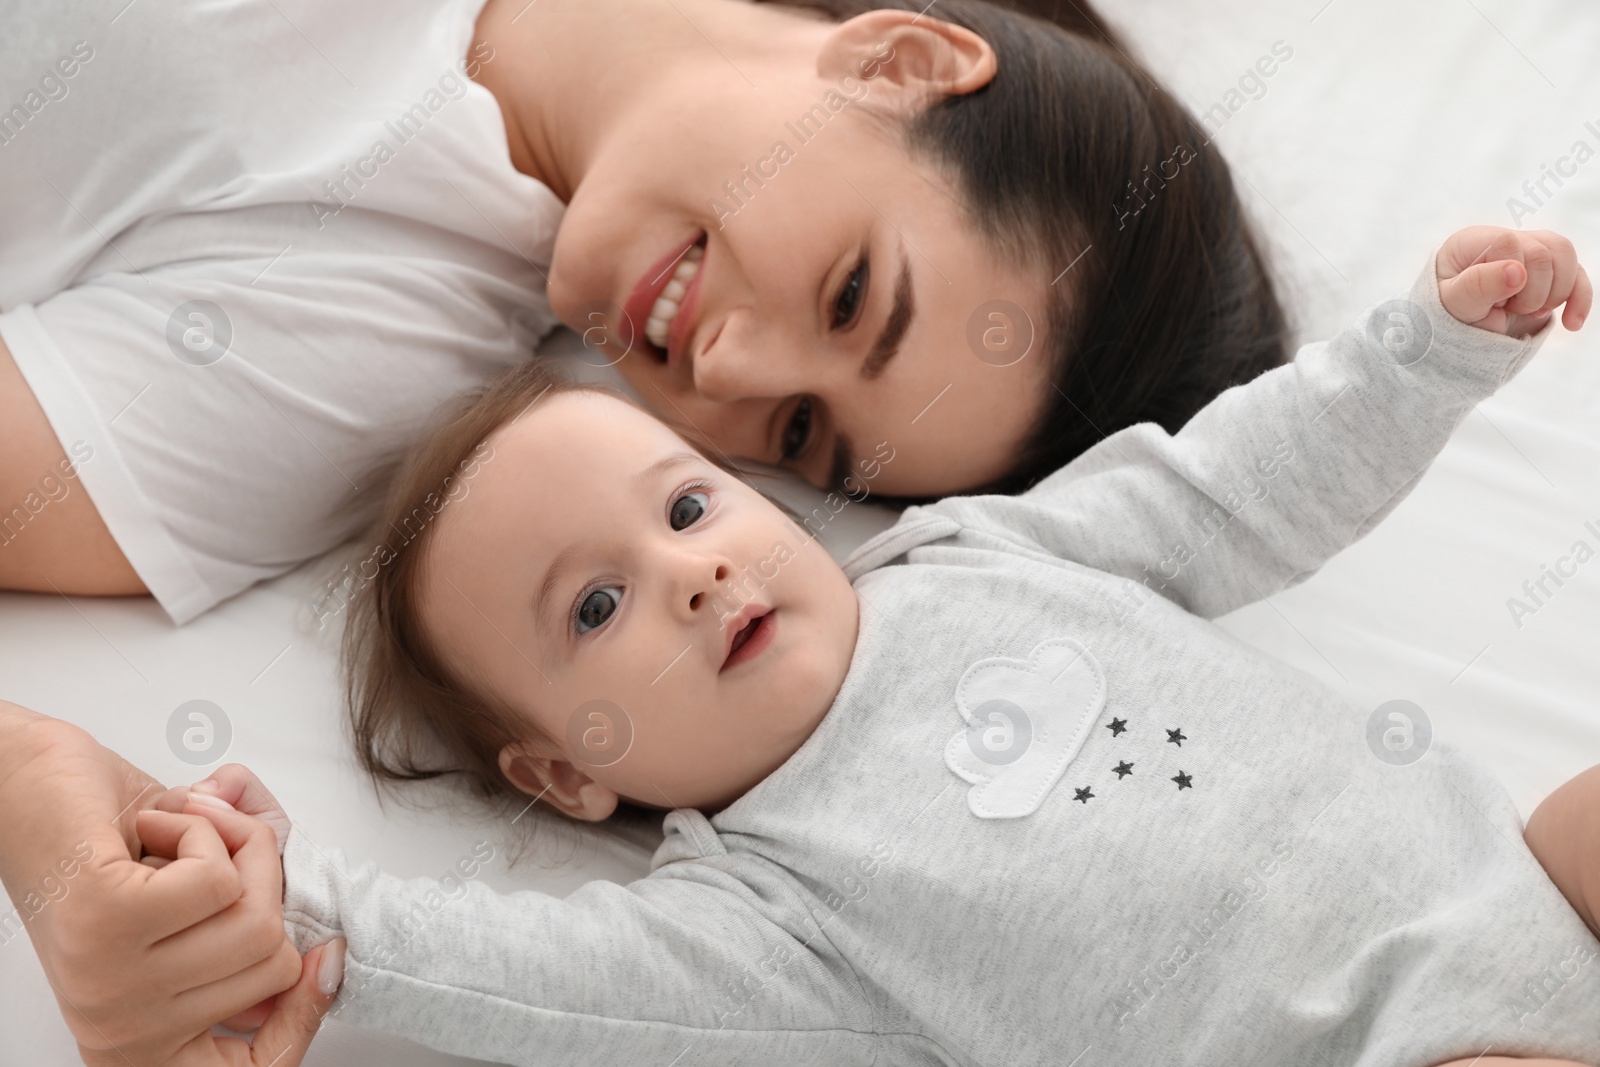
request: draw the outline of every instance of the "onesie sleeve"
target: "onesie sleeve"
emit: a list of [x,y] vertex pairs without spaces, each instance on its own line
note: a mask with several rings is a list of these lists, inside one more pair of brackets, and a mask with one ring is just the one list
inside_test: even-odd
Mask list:
[[398,879],[370,864],[351,870],[339,850],[319,848],[297,827],[291,833],[284,852],[286,928],[301,952],[340,935],[347,940],[345,979],[330,1015],[451,1053],[515,1065],[597,1063],[745,1065],[758,1062],[872,1063],[871,1018],[847,965],[822,938],[808,938],[776,879],[752,886],[715,863],[676,861],[629,885],[594,880],[563,899],[530,890],[500,895],[476,881],[471,858],[440,879]]
[[1407,298],[1376,304],[1333,339],[1305,345],[1289,363],[1221,393],[1174,435],[1151,423],[1135,424],[1103,440],[1062,469],[1019,496],[954,498],[931,506],[962,523],[1038,551],[1137,581],[1201,617],[1216,617],[1304,580],[1338,552],[1361,538],[1409,493],[1467,413],[1518,371],[1543,342],[1551,327],[1516,340],[1462,323],[1441,305],[1432,255]]

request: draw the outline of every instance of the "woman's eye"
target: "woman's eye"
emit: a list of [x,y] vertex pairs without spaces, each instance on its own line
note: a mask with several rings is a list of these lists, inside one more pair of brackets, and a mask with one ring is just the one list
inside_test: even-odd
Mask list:
[[858,263],[834,300],[832,328],[840,329],[850,324],[855,318],[860,308],[868,274],[868,262],[864,257]]
[[681,531],[700,519],[709,505],[709,495],[702,491],[693,491],[679,496],[673,503],[669,517],[671,528],[675,531]]
[[812,400],[808,397],[802,397],[784,428],[782,443],[782,460],[792,461],[798,458],[803,452],[810,436],[812,419]]
[[584,599],[579,607],[575,621],[575,627],[580,634],[596,628],[606,622],[614,612],[621,599],[622,589],[613,587],[592,590]]

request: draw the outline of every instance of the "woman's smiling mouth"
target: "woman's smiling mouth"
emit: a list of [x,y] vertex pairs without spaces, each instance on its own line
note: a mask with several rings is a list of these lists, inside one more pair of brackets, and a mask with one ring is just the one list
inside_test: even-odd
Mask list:
[[687,290],[698,272],[704,251],[703,246],[697,245],[690,248],[678,263],[667,285],[655,302],[646,321],[645,335],[651,343],[664,350],[668,347],[669,329],[678,315]]
[[699,287],[696,283],[703,265],[707,234],[702,230],[690,241],[678,246],[670,253],[651,265],[632,290],[623,309],[624,319],[632,326],[633,336],[643,335],[650,345],[650,354],[670,366],[677,362],[688,330],[693,324]]

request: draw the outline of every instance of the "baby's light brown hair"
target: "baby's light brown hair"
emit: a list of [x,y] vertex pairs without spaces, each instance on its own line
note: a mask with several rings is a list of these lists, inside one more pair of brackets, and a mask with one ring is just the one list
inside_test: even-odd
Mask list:
[[362,584],[350,603],[342,644],[347,710],[358,762],[380,783],[418,781],[459,774],[481,796],[520,794],[499,768],[499,752],[515,740],[546,739],[538,728],[499,698],[453,669],[423,623],[421,599],[428,553],[440,517],[454,501],[469,496],[479,464],[493,462],[492,450],[485,456],[486,438],[552,396],[579,390],[607,391],[565,380],[536,358],[513,367],[447,405],[401,462],[391,482],[382,509],[363,542],[372,548],[361,569]]

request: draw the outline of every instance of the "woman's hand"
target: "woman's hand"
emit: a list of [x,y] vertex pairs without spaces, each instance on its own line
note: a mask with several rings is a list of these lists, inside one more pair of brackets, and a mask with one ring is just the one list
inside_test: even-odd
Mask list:
[[1488,226],[1469,227],[1452,235],[1441,247],[1435,260],[1441,303],[1454,318],[1479,328],[1514,337],[1523,337],[1542,328],[1554,309],[1566,303],[1562,323],[1570,332],[1581,328],[1593,302],[1593,288],[1569,240],[1549,231],[1520,231]]
[[[218,801],[222,810],[236,810],[261,820],[273,830],[279,855],[283,853],[292,824],[282,806],[254,773],[241,764],[227,764],[214,772],[206,779],[188,788],[174,786],[156,799],[155,806],[160,810],[177,813],[202,810],[191,806],[191,795],[197,794],[203,798],[199,803],[213,808]],[[276,998],[270,997],[224,1022],[231,1029],[243,1032],[258,1029],[272,1013]],[[146,857],[145,863],[164,863],[165,859]]]
[[136,857],[139,847],[134,823],[139,808],[153,806],[162,786],[75,726],[0,700],[0,848],[0,877],[15,894],[25,894],[42,874],[80,843],[97,855]]
[[170,1067],[299,1067],[333,999],[343,975],[344,941],[336,940],[311,950],[304,956],[297,984],[277,998],[275,1008],[251,1039],[213,1037],[208,1028],[166,1056],[149,1059],[131,1059],[119,1050],[79,1049],[86,1067],[143,1067],[160,1064]]
[[[212,1036],[209,1024],[197,1033],[172,1025],[152,1026],[153,1036],[111,1048],[80,1044],[80,1052],[87,1067],[159,1064],[175,1067],[269,1067],[294,1067],[301,1062],[342,980],[345,943],[340,938],[295,959],[297,976],[293,986],[243,1015],[229,1019],[225,1025],[236,1030],[257,1030],[251,1039]],[[137,825],[147,853],[142,865],[165,874],[181,871],[209,849],[226,848],[237,859],[250,847],[258,857],[271,855],[274,875],[261,889],[260,900],[268,902],[277,935],[282,938],[282,883],[275,836],[267,823],[234,810],[224,802],[203,801],[185,792],[182,811],[145,811]],[[178,967],[198,978],[241,951],[231,931],[211,921],[173,936]],[[175,999],[144,997],[147,1019],[180,1020]],[[210,987],[198,986],[178,998],[211,995]]]
[[[281,865],[271,827],[232,811],[225,820],[150,811],[161,786],[75,727],[0,701],[0,877],[27,920],[28,931],[68,1026],[84,1052],[171,1047],[295,984],[302,971],[300,958],[284,934],[281,912]],[[138,862],[141,832],[184,859],[159,868]]]

